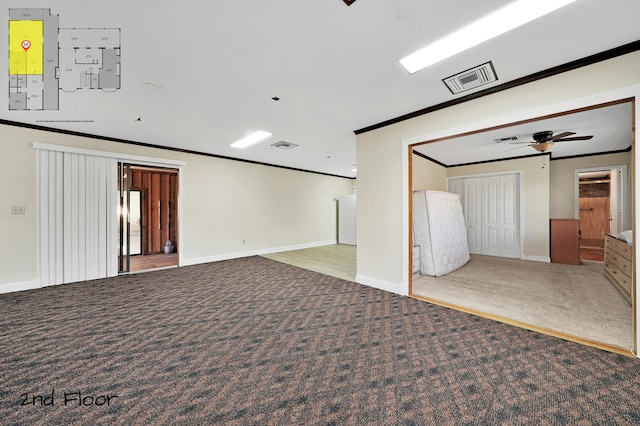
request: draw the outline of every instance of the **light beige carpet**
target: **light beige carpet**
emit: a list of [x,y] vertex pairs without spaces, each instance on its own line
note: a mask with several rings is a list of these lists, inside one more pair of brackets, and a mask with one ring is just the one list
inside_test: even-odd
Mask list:
[[632,307],[604,276],[602,263],[585,261],[580,266],[551,263],[545,263],[478,255],[472,255],[469,263],[458,270],[441,277],[414,276],[413,287],[414,294],[567,334],[627,349],[633,349]]

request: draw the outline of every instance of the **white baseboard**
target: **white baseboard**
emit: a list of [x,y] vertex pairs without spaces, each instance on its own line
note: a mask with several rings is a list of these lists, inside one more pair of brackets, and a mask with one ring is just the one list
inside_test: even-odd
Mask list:
[[534,261],[538,262],[549,263],[551,262],[550,257],[538,256],[529,255],[525,255],[523,258],[523,260]]
[[287,246],[278,247],[269,249],[257,250],[259,251],[258,255],[273,253],[278,252],[295,250],[302,249],[331,245],[337,244],[337,240],[329,240],[302,244]]
[[206,257],[186,259],[182,258],[180,261],[180,266],[186,266],[232,259],[253,256],[273,253],[287,251],[303,249],[323,246],[337,244],[336,239],[316,242],[268,248],[251,250],[247,251],[228,253]]
[[0,294],[29,290],[40,288],[42,287],[37,279],[33,279],[35,280],[15,283],[0,284]]
[[189,259],[183,258],[180,261],[180,266],[189,266],[220,261],[251,256],[257,255],[257,253],[253,251],[248,251],[246,252],[242,252],[230,253],[198,258],[193,258]]
[[369,277],[357,273],[356,278],[356,282],[367,286],[386,291],[397,294],[401,294],[404,295],[404,292],[401,291],[400,284],[381,280]]
[[[186,266],[212,262],[252,256],[292,250],[302,249],[329,245],[336,244],[338,240],[328,240],[324,241],[285,246],[231,253],[199,258],[186,259],[180,258],[180,266]],[[0,284],[0,294],[36,289],[43,287],[40,283],[38,279],[33,279],[35,280],[15,283]]]

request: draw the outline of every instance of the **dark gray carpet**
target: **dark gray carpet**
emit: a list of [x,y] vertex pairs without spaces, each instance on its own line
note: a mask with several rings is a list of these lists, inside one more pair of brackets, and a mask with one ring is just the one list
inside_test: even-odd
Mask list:
[[640,420],[640,363],[635,359],[602,351],[304,270],[258,256],[183,268],[0,295],[0,423],[14,425],[37,424],[117,425],[150,424],[300,425],[551,424],[638,424]]

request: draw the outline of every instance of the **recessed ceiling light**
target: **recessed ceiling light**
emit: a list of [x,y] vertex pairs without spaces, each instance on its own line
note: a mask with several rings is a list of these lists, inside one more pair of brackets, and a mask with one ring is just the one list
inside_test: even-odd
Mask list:
[[231,144],[230,146],[236,148],[245,148],[249,146],[259,142],[271,136],[272,134],[268,132],[259,130],[255,132],[248,136]]
[[408,73],[412,74],[470,48],[540,17],[571,3],[577,0],[517,0],[470,24],[429,45],[418,51],[401,59],[399,63]]
[[157,89],[161,88],[161,85],[158,83],[153,81],[147,80],[145,82],[144,80],[144,85],[148,88],[153,89]]

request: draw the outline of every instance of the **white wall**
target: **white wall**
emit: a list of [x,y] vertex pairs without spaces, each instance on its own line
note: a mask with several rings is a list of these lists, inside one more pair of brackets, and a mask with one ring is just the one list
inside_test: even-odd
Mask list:
[[640,52],[633,53],[520,86],[365,133],[357,135],[358,191],[358,261],[357,281],[361,283],[406,294],[408,290],[408,216],[407,212],[408,184],[408,145],[418,142],[532,118],[586,106],[590,102],[596,103],[633,96],[639,91],[636,85],[640,84]]
[[[17,135],[12,132],[5,135],[2,131],[2,155],[5,160],[0,168],[0,235],[2,236],[0,246],[0,284],[30,282],[36,277],[36,172],[36,158],[35,151],[26,143],[16,142]],[[11,206],[21,206],[26,207],[26,215],[11,215]]]
[[[352,193],[354,180],[229,160],[85,138],[10,126],[0,126],[0,134],[3,141],[2,152],[5,162],[0,172],[0,288],[27,286],[36,279],[36,154],[31,144],[38,142],[129,154],[186,161],[180,180],[182,203],[180,213],[182,225],[180,251],[181,261],[183,265],[268,252],[285,248],[298,248],[336,242],[336,197]],[[26,206],[26,215],[11,215],[11,206]]]

